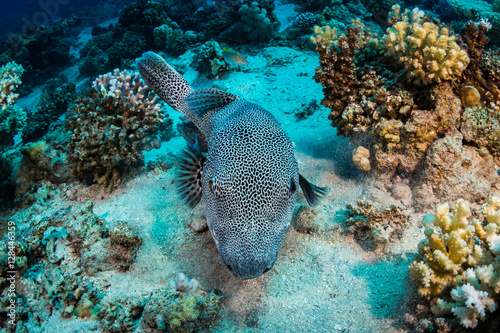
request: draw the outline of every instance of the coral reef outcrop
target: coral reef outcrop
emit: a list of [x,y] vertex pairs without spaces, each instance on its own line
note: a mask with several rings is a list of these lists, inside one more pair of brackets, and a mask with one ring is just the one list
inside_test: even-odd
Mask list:
[[231,69],[231,65],[225,61],[223,54],[223,49],[217,41],[213,41],[206,42],[196,49],[196,53],[192,64],[199,72],[204,74],[208,74],[208,77],[212,77],[216,79],[223,78],[227,72]]
[[[110,243],[110,249],[115,246],[109,237],[109,229],[105,221],[94,214],[92,202],[74,206],[54,205],[54,198],[59,198],[62,193],[43,186],[37,190],[38,200],[30,207],[8,218],[15,225],[17,237],[9,243],[8,234],[4,236],[0,253],[0,257],[4,259],[0,265],[1,276],[0,285],[3,289],[8,283],[7,272],[13,268],[8,265],[7,255],[10,250],[16,252],[14,265],[18,274],[16,278],[16,292],[22,294],[16,307],[18,322],[17,330],[35,332],[41,331],[41,326],[50,316],[58,314],[67,317],[94,318],[102,307],[100,301],[106,293],[92,283],[90,276],[103,269],[116,269],[116,266],[108,265],[108,267],[99,264],[109,261],[110,252],[106,250],[93,256],[89,256],[97,244],[104,242]],[[1,296],[2,309],[0,316],[5,317],[7,312],[8,294]],[[136,235],[131,235],[130,241],[137,244]]]
[[75,105],[70,111],[65,128],[73,133],[68,148],[68,159],[74,166],[74,173],[76,177],[85,180],[92,180],[102,184],[108,184],[111,188],[115,185],[126,166],[142,165],[143,161],[142,149],[151,149],[155,144],[155,137],[165,116],[161,109],[162,104],[139,76],[140,74],[126,71],[121,72],[117,69],[112,73],[100,76],[92,83],[93,87],[85,96],[78,99]]
[[33,113],[28,113],[26,125],[22,133],[22,140],[25,142],[32,142],[38,140],[46,134],[50,126],[63,114],[68,111],[68,110],[76,98],[75,84],[72,82],[63,83],[56,79],[48,81],[45,85],[39,100],[37,110]]

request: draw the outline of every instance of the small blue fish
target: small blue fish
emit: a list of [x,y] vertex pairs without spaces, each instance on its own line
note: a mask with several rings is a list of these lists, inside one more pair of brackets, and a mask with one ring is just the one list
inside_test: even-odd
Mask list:
[[224,47],[223,46],[223,50],[222,54],[224,58],[227,63],[239,65],[242,64],[249,64],[247,60],[238,52],[228,48]]

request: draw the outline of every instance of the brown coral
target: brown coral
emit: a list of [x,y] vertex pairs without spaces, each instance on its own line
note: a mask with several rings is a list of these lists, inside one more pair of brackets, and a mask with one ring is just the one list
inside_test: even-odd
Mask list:
[[102,184],[115,185],[126,166],[135,166],[143,164],[143,155],[140,150],[150,148],[164,116],[161,111],[155,95],[139,77],[139,73],[120,72],[116,69],[113,74],[109,73],[96,79],[91,90],[83,97],[79,99],[71,111],[66,124],[66,129],[73,132],[68,151],[69,159],[74,166],[74,172],[77,177],[84,180],[93,180]]
[[460,92],[462,86],[474,86],[481,95],[486,106],[496,108],[500,108],[500,72],[499,68],[500,64],[500,56],[496,53],[490,50],[485,52],[484,48],[489,41],[485,34],[487,31],[487,27],[483,25],[469,22],[465,27],[461,37],[465,42],[470,59],[470,63],[464,71],[460,81],[456,83],[454,87],[457,92]]

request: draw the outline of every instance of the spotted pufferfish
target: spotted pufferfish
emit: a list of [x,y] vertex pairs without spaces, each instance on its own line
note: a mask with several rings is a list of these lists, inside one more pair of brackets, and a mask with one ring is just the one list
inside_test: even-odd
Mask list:
[[146,52],[136,63],[141,75],[146,82],[166,103],[186,117],[180,129],[188,145],[179,158],[175,178],[180,193],[186,203],[193,208],[203,199],[204,208],[208,226],[222,259],[227,267],[237,278],[248,279],[259,277],[273,267],[290,225],[300,185],[309,204],[314,205],[327,189],[311,184],[299,173],[292,142],[271,113],[259,106],[229,93],[213,88],[194,91],[184,78],[161,57],[153,52]]

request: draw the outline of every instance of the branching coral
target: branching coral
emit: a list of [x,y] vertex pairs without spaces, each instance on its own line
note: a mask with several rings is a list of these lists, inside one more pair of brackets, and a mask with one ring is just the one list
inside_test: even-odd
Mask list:
[[431,310],[436,315],[441,316],[454,314],[465,327],[472,328],[476,326],[479,319],[485,320],[487,312],[493,312],[496,308],[500,293],[500,197],[493,197],[483,206],[482,214],[486,220],[474,219],[470,221],[471,217],[470,204],[466,201],[460,200],[450,208],[448,204],[437,205],[435,215],[427,215],[424,220],[426,240],[419,245],[419,252],[423,259],[415,261],[409,267],[412,280],[417,284],[419,293],[427,298],[438,297]]
[[68,151],[70,161],[75,165],[74,174],[81,179],[92,179],[100,183],[114,185],[125,166],[137,165],[143,162],[142,149],[150,149],[155,140],[154,136],[164,116],[161,111],[161,104],[155,95],[147,86],[137,73],[115,70],[114,72],[103,75],[94,81],[92,89],[87,96],[80,98],[71,111],[65,128],[73,132]]
[[[382,79],[375,71],[368,67],[357,69],[356,64],[357,51],[371,44],[376,42],[369,29],[365,29],[359,21],[355,22],[347,28],[347,33],[336,38],[336,30],[327,26],[323,28],[315,27],[316,35],[311,38],[316,45],[320,56],[320,67],[316,68],[314,79],[323,85],[324,98],[321,104],[332,109],[329,119],[333,120],[333,125],[338,128],[341,134],[346,134],[352,132],[364,132],[369,128],[372,122],[371,117],[355,113],[356,104],[362,101],[363,96],[373,96],[380,87]],[[348,106],[352,110],[345,110]]]
[[391,19],[397,22],[387,29],[386,35],[382,39],[382,43],[385,48],[387,53],[399,61],[404,67],[409,79],[418,85],[425,85],[433,83],[438,83],[444,80],[450,80],[455,76],[460,75],[470,61],[466,51],[461,49],[459,45],[455,42],[456,38],[446,27],[437,25],[424,19],[424,13],[416,8],[411,12],[407,9],[404,13],[400,13],[400,9],[399,5],[394,5]]

